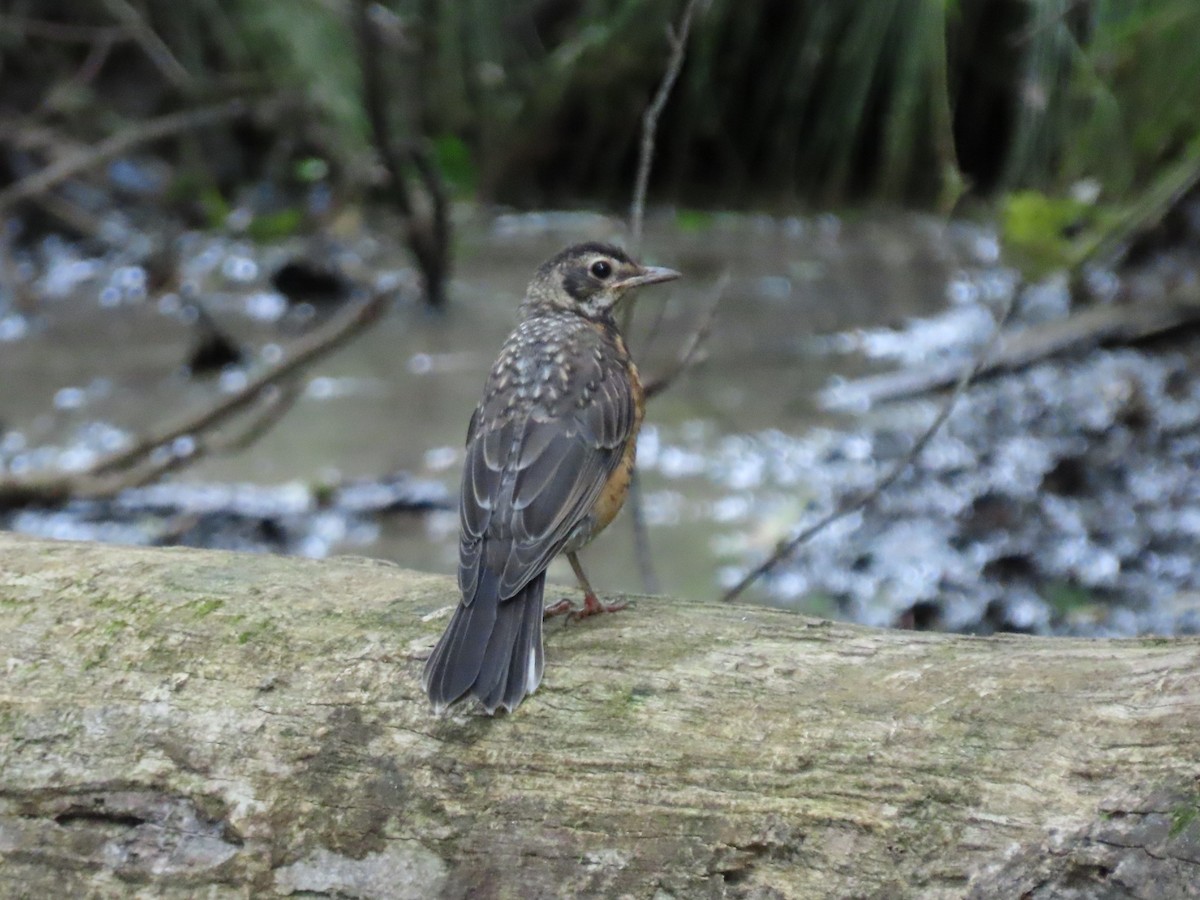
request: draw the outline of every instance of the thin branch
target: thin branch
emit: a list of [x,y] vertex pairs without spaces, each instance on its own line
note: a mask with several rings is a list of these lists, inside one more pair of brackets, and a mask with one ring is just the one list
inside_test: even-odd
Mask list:
[[940,429],[993,350],[1015,306],[1015,290],[1010,296],[996,323],[993,331],[972,364],[964,369],[956,385],[943,404],[933,421],[920,436],[912,447],[872,489],[829,513],[788,540],[781,542],[769,557],[749,572],[732,588],[723,595],[722,602],[729,602],[741,595],[748,587],[787,559],[803,544],[833,523],[873,504],[913,463]]
[[104,4],[112,16],[125,26],[151,62],[165,78],[180,90],[187,91],[192,87],[193,79],[191,75],[175,56],[165,42],[146,21],[142,14],[126,0],[103,0]]
[[269,385],[262,393],[262,407],[253,419],[237,433],[229,436],[214,437],[208,441],[208,453],[231,453],[246,449],[255,443],[287,414],[304,392],[307,384],[302,380],[294,378],[277,384]]
[[649,594],[658,594],[661,587],[650,551],[649,534],[645,514],[640,471],[635,467],[631,475],[629,503],[631,527],[634,544],[635,558],[643,591]]
[[[100,39],[92,44],[85,59],[76,72],[71,75],[68,82],[76,86],[82,87],[92,84],[99,75],[111,57],[113,49],[118,43],[112,39]],[[39,105],[40,112],[46,112],[50,109],[52,92],[50,92]]]
[[647,356],[662,334],[662,331],[670,304],[669,300],[656,304],[657,308],[654,318],[642,339],[640,353]]
[[643,114],[642,136],[630,215],[631,246],[634,253],[638,252],[642,238],[646,196],[655,149],[657,125],[684,62],[687,42],[692,20],[700,0],[689,0],[682,15],[677,29],[668,28],[667,36],[671,49],[666,70],[655,95]]
[[92,43],[98,41],[115,40],[131,37],[127,27],[120,25],[84,25],[10,15],[0,15],[0,33],[13,33],[36,39],[67,43]]
[[[657,125],[683,64],[691,21],[700,0],[689,0],[680,20],[678,29],[667,28],[667,36],[671,49],[666,70],[655,95],[643,114],[641,143],[630,213],[630,248],[635,255],[639,254],[642,237],[646,196],[656,143]],[[654,569],[642,499],[641,483],[635,470],[631,485],[629,503],[636,557],[644,590],[650,593],[657,593],[658,580]],[[621,327],[627,334],[632,322],[634,306],[631,302],[623,309]]]
[[730,280],[728,270],[722,274],[715,287],[712,299],[701,321],[688,337],[673,366],[665,372],[645,384],[644,388],[646,399],[651,399],[669,388],[678,378],[689,370],[701,357],[702,349],[710,334]]
[[245,105],[240,99],[175,113],[139,123],[111,136],[85,151],[57,161],[30,175],[0,190],[0,212],[4,212],[15,203],[48,190],[78,174],[101,165],[141,144],[197,129],[244,113]]
[[176,439],[208,429],[257,401],[262,390],[287,378],[316,359],[340,347],[377,319],[386,307],[389,295],[382,292],[375,293],[320,328],[300,338],[278,362],[265,368],[236,392],[221,397],[215,402],[175,423],[163,426],[142,438],[129,448],[115,452],[100,460],[92,469],[92,473],[101,474],[125,467],[159,447],[169,444]]
[[283,384],[270,384],[261,393],[261,407],[242,430],[228,437],[210,430],[197,432],[186,453],[177,453],[165,446],[160,446],[130,469],[98,479],[84,487],[77,495],[94,499],[110,497],[126,489],[140,487],[157,481],[167,474],[190,466],[208,456],[233,452],[247,448],[269,431],[292,407],[303,391],[304,384],[296,379]]
[[104,231],[104,223],[101,217],[82,206],[74,203],[61,194],[47,193],[32,198],[31,202],[45,213],[82,237],[90,239],[102,239]]
[[451,238],[451,225],[449,215],[449,200],[441,173],[428,147],[424,142],[406,141],[402,146],[430,201],[430,223],[410,231],[410,246],[421,264],[426,283],[427,301],[431,306],[441,306],[444,302],[445,283],[448,273],[448,255]]

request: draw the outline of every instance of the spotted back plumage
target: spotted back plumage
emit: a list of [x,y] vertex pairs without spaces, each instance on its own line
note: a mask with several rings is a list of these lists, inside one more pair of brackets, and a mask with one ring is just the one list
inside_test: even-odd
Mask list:
[[522,320],[507,340],[491,370],[468,430],[460,499],[460,553],[458,580],[463,600],[426,666],[424,684],[437,710],[472,692],[489,713],[502,706],[510,710],[539,685],[542,674],[541,619],[545,569],[556,554],[584,543],[616,513],[614,508],[598,518],[596,506],[617,471],[630,468],[641,415],[641,390],[635,368],[612,318],[612,308],[628,287],[674,277],[677,273],[640,267],[619,249],[597,243],[571,247],[538,268],[522,306]]

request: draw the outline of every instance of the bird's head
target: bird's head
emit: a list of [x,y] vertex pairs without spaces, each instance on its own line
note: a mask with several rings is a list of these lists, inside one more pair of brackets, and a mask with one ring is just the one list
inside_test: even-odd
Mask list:
[[593,320],[604,321],[611,318],[612,309],[630,289],[643,285],[669,281],[680,277],[680,273],[668,268],[643,266],[635,262],[620,248],[602,243],[584,243],[567,248],[541,265],[529,286],[524,305],[527,314],[565,309]]

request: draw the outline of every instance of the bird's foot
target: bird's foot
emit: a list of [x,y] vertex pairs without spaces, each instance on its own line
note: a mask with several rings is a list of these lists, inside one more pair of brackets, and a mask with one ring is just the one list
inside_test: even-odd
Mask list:
[[543,620],[549,619],[561,615],[569,615],[574,612],[574,607],[569,599],[563,598],[544,607],[543,614]]
[[575,620],[582,619],[602,613],[612,613],[625,609],[630,605],[626,600],[610,604],[602,604],[594,594],[585,594],[583,609],[573,610],[570,614],[570,619]]
[[626,609],[629,605],[629,601],[622,601],[609,604],[602,604],[594,594],[585,594],[583,608],[576,608],[569,599],[564,598],[544,607],[543,614],[544,620],[565,614],[568,622],[584,619],[602,613],[611,613]]

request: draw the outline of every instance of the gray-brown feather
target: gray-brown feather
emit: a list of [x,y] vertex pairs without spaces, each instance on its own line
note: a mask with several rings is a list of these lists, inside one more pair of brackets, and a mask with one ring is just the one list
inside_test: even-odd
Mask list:
[[620,460],[622,450],[634,427],[635,414],[628,372],[611,337],[582,318],[565,312],[526,318],[506,343],[488,379],[483,400],[471,421],[460,503],[461,530],[459,581],[465,603],[473,603],[483,567],[498,575],[499,602],[516,594],[551,561],[585,519]]

